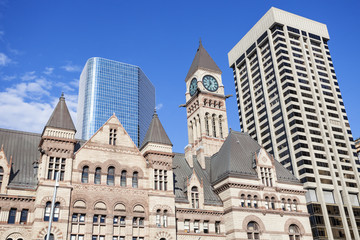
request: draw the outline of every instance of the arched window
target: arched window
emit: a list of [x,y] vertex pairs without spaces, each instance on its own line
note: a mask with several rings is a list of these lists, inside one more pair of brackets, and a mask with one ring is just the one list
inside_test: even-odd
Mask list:
[[114,185],[114,181],[115,167],[111,166],[108,168],[107,179],[107,185],[113,186]]
[[81,182],[84,183],[88,183],[88,178],[89,168],[88,166],[84,166],[82,172]]
[[121,173],[121,185],[122,187],[126,187],[126,179],[127,175],[126,177],[127,173],[126,170],[123,170]]
[[282,198],[281,203],[281,207],[284,212],[286,209],[286,205],[285,207],[286,202],[285,204],[285,200],[286,199]]
[[223,138],[223,134],[222,123],[223,120],[221,114],[219,117],[219,126],[220,138]]
[[60,202],[56,202],[54,208],[54,210],[53,221],[56,222],[59,220],[60,208]]
[[242,194],[240,200],[240,205],[241,207],[245,207],[245,196],[246,195]]
[[213,133],[213,137],[216,137],[216,118],[215,120],[216,116],[214,113],[212,116],[212,123]]
[[161,211],[159,208],[156,213],[156,225],[157,227],[161,227]]
[[275,210],[275,198],[273,197],[271,197],[271,209]]
[[258,208],[257,198],[256,194],[253,199],[253,204],[254,208]]
[[268,196],[266,196],[265,199],[265,208],[268,209],[269,209],[269,207],[270,201]]
[[251,195],[248,195],[247,198],[247,207],[249,207],[250,209],[251,205]]
[[97,168],[96,168],[95,172],[94,183],[96,184],[100,184],[101,182],[101,168],[99,167]]
[[293,224],[289,226],[289,239],[292,240],[300,240],[300,231],[297,225]]
[[252,221],[248,223],[247,228],[247,233],[248,239],[260,239],[259,225],[254,221]]
[[167,210],[164,210],[163,215],[163,227],[167,228],[166,227],[168,226],[167,217]]
[[191,190],[191,191],[192,207],[195,208],[199,208],[199,195],[198,188],[195,186],[193,186]]
[[209,136],[209,113],[206,113],[205,116],[205,125],[206,135]]
[[[49,236],[49,240],[55,240],[54,235],[51,233]],[[44,240],[47,240],[47,235],[45,235],[44,238]]]
[[134,188],[138,188],[138,172],[134,171],[136,172],[133,172],[132,183],[132,187]]
[[292,210],[296,212],[297,210],[297,202],[294,198],[292,206]]
[[287,211],[291,211],[291,199],[289,199],[287,200],[286,209]]
[[47,202],[46,203],[44,215],[44,221],[49,221],[51,210],[51,202],[49,201]]

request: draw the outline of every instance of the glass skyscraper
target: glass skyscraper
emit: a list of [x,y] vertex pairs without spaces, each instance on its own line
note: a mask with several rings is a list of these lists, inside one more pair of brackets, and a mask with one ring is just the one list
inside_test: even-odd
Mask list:
[[88,60],[81,74],[80,78],[77,117],[77,137],[83,139],[87,140],[115,113],[121,123],[136,145],[139,146],[144,138],[151,121],[155,106],[155,88],[140,68],[140,67],[98,57],[95,57]]

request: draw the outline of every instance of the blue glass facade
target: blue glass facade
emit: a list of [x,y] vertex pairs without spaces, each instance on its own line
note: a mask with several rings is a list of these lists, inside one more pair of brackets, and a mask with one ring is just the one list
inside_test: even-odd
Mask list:
[[150,124],[155,106],[155,89],[150,81],[139,67],[132,65],[102,58],[96,57],[88,60],[84,68],[80,77],[79,94],[77,116],[77,137],[86,140],[90,138],[109,118],[114,112],[121,123],[136,145],[139,146],[144,138],[147,130]]

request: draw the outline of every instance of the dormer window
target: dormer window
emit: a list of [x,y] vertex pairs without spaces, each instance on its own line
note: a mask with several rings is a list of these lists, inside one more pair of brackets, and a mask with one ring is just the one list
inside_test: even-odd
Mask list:
[[49,159],[48,170],[48,174],[47,179],[50,180],[56,180],[56,177],[58,173],[59,175],[59,180],[62,181],[64,180],[65,168],[66,159],[65,158],[51,157]]
[[198,187],[194,186],[191,189],[191,193],[192,207],[195,208],[199,208],[199,196]]
[[272,176],[271,169],[272,168],[260,167],[260,171],[262,183],[266,186],[271,187],[273,186],[272,180]]
[[114,129],[110,128],[109,137],[109,145],[116,145],[116,138],[117,136],[116,132],[117,133],[116,129]]

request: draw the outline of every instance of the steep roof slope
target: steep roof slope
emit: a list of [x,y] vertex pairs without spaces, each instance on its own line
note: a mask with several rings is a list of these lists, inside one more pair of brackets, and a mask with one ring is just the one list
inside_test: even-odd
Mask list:
[[185,81],[192,75],[193,75],[196,70],[201,69],[213,71],[221,74],[222,73],[220,69],[215,62],[210,56],[203,46],[201,41],[200,40],[199,45],[197,51],[190,68],[185,79]]
[[45,127],[51,127],[63,129],[68,130],[72,130],[76,131],[76,129],[74,125],[68,109],[65,100],[63,93],[62,95],[59,99],[59,101],[48,121]]
[[[258,175],[253,165],[254,161],[254,156],[260,151],[262,147],[246,133],[233,131],[230,131],[230,133],[223,145],[217,154],[213,155],[211,162],[211,182],[213,183],[221,180],[231,175],[241,177],[252,178],[257,179]],[[277,161],[275,159],[275,165],[278,181],[297,183],[300,181],[293,175]]]

